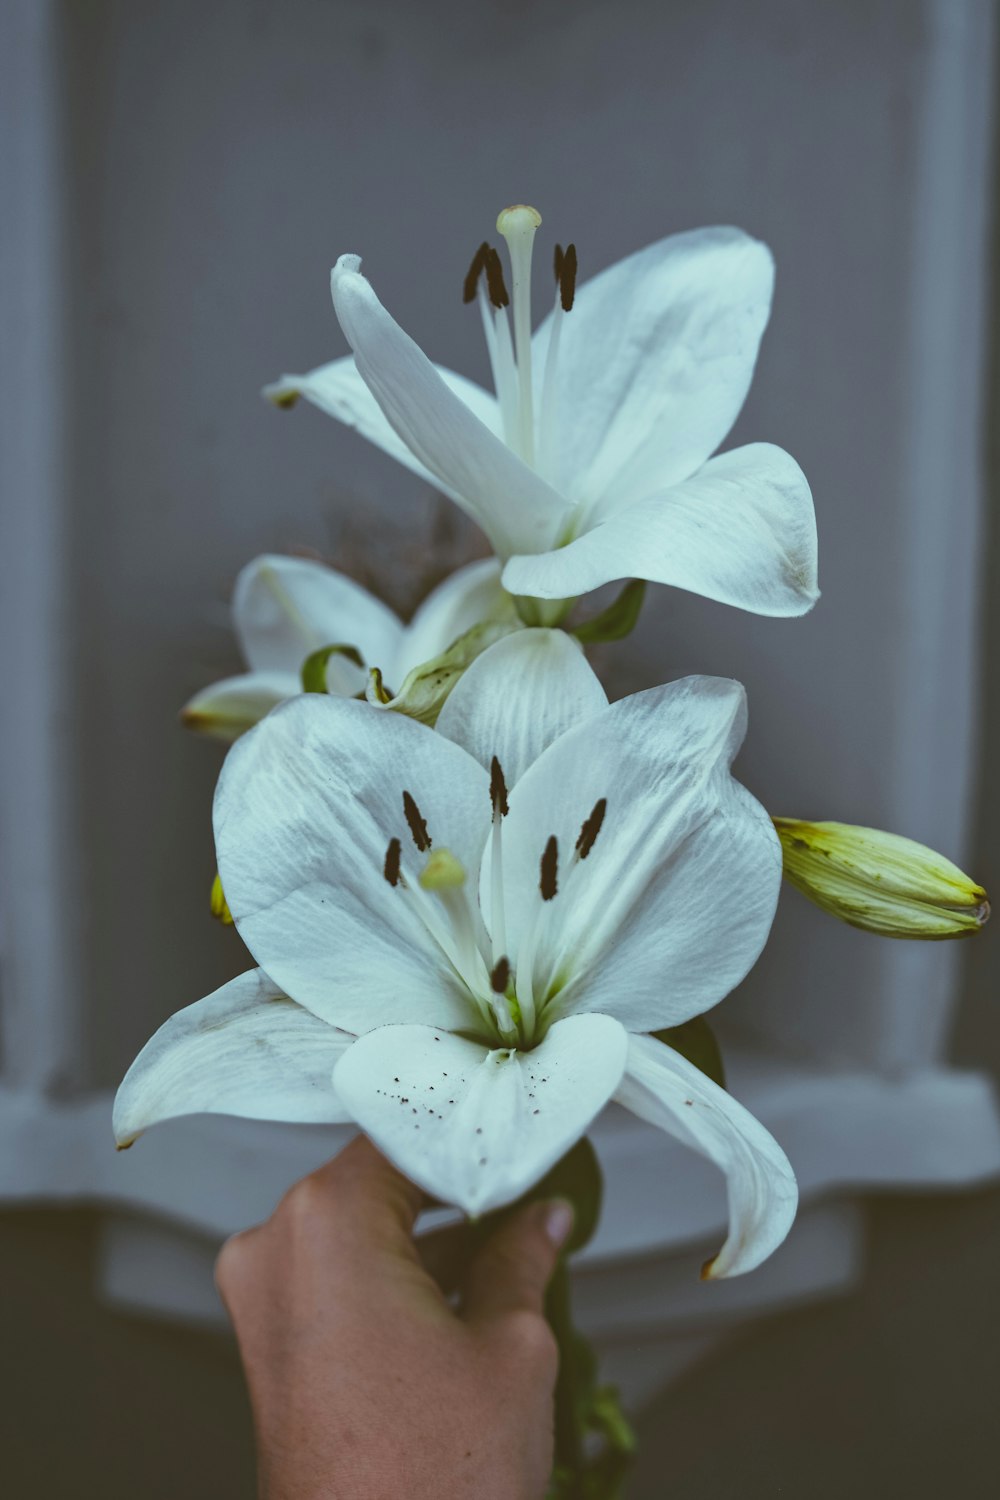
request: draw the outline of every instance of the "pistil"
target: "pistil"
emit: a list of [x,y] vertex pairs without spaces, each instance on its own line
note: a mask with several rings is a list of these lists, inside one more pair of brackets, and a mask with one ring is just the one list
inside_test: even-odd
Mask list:
[[518,385],[518,451],[527,464],[534,463],[534,413],[532,387],[530,286],[532,249],[535,232],[541,223],[541,217],[534,208],[526,205],[516,205],[502,211],[497,220],[497,230],[506,240],[511,263],[514,336]]

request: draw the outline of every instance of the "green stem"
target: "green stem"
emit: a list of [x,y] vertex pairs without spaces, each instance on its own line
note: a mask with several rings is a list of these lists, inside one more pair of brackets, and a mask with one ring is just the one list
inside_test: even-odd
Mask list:
[[559,1351],[559,1367],[554,1401],[555,1423],[555,1464],[571,1476],[569,1487],[564,1492],[566,1500],[584,1500],[584,1464],[576,1340],[572,1317],[569,1271],[567,1261],[561,1258],[549,1285],[546,1300],[546,1315],[556,1337]]

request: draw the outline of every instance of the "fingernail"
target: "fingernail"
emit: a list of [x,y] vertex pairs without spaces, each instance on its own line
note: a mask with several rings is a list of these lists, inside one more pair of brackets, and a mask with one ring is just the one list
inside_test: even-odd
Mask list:
[[558,1198],[545,1206],[544,1217],[544,1231],[555,1249],[560,1249],[566,1243],[572,1231],[575,1217],[572,1203]]

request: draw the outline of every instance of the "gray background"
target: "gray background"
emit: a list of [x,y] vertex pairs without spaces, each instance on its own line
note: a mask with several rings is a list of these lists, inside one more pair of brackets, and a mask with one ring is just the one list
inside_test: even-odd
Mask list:
[[[907,511],[902,484],[905,312],[916,121],[926,58],[925,6],[900,0],[498,5],[304,3],[79,0],[66,6],[65,109],[71,127],[73,640],[68,646],[78,720],[75,785],[86,861],[87,1037],[76,1081],[111,1086],[160,1020],[243,966],[235,939],[204,916],[212,859],[208,814],[219,754],[176,728],[176,709],[194,689],[236,667],[225,602],[238,567],[258,550],[304,545],[346,562],[404,604],[406,582],[442,544],[433,497],[315,412],[275,413],[256,397],[259,383],[344,352],[328,300],[327,269],[338,252],[358,250],[383,299],[434,358],[484,376],[479,325],[458,297],[468,258],[506,201],[536,202],[551,239],[576,239],[584,275],[672,229],[734,221],[770,242],[779,261],[776,310],[737,439],[764,438],[787,446],[811,476],[820,519],[822,603],[804,622],[760,621],[675,592],[654,593],[631,652],[610,657],[620,691],[692,670],[724,672],[748,684],[753,726],[740,773],[772,810],[879,824],[891,802],[894,671],[905,624],[890,565]],[[634,1495],[700,1497],[905,1493],[993,1493],[998,1201],[986,1193],[962,1200],[887,1202],[875,1207],[871,1279],[849,1304],[778,1318],[688,1378],[650,1417]],[[91,1301],[92,1218],[82,1213],[4,1215],[2,1342],[14,1379],[0,1404],[0,1442],[15,1493],[230,1497],[252,1491],[246,1412],[233,1353],[222,1339],[108,1317]],[[873,1047],[865,1001],[878,977],[878,944],[788,900],[768,954],[728,1013],[730,1030],[764,1025],[783,1047],[865,1058]],[[959,1055],[1000,1065],[995,962],[988,941],[967,946]],[[996,886],[998,797],[985,771],[976,803],[976,874]],[[980,764],[989,769],[1000,750],[996,717],[986,719]],[[998,611],[990,601],[985,670],[997,663]],[[449,556],[476,544],[460,526],[447,533]],[[985,568],[1000,563],[995,527]]]

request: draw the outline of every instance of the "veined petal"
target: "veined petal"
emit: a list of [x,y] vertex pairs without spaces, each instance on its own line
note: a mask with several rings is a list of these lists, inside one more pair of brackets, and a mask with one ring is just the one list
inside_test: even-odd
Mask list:
[[493,645],[477,658],[451,693],[437,721],[438,732],[458,743],[488,769],[494,756],[500,761],[508,786],[513,786],[545,749],[569,729],[607,708],[608,699],[580,646],[568,635],[556,629],[530,628],[507,637]]
[[[458,497],[418,459],[389,423],[359,372],[352,354],[316,368],[305,375],[288,374],[264,388],[263,395],[279,406],[291,406],[300,396],[354,430],[429,483],[444,490],[453,500]],[[436,366],[437,372],[448,387],[490,431],[498,435],[501,431],[500,411],[495,397],[474,382],[442,366]]]
[[500,581],[501,564],[495,557],[461,567],[445,579],[424,599],[404,633],[398,658],[394,666],[394,686],[398,685],[411,669],[442,653],[470,628],[488,620],[515,620],[516,611],[513,601],[502,587]]
[[403,879],[415,884],[423,863],[409,834],[402,792],[414,798],[435,846],[449,848],[465,869],[477,872],[490,817],[488,776],[473,758],[429,729],[398,714],[375,712],[364,702],[307,693],[282,705],[229,751],[216,792],[214,815],[219,871],[235,924],[252,953],[284,992],[331,1024],[356,1033],[387,1024],[417,1020],[448,1027],[469,1025],[469,1003],[450,963],[430,936],[403,884],[393,888],[383,876],[389,840],[401,839]]
[[[563,319],[557,369],[553,483],[580,504],[598,507],[603,514],[690,477],[725,439],[744,402],[769,314],[773,287],[773,261],[768,248],[736,228],[716,227],[669,236],[610,267],[578,288],[572,311]],[[544,371],[551,317],[536,332],[534,363]]]
[[229,742],[233,741],[257,723],[278,703],[299,693],[301,686],[297,673],[272,671],[268,672],[252,672],[221,680],[197,693],[181,710],[181,719],[185,726],[203,734]]
[[[273,554],[257,557],[241,571],[236,584],[233,603],[234,622],[246,659],[256,671],[284,670],[297,674],[306,656],[329,644],[355,645],[367,663],[375,665],[394,660],[403,636],[403,626],[391,610],[355,582],[318,561]],[[352,693],[363,687],[363,674],[359,684],[348,678],[342,690]],[[344,662],[332,662],[328,677]]]
[[170,1017],[139,1053],[119,1088],[114,1104],[113,1129],[119,1147],[127,1146],[153,1124],[190,1113],[212,1113],[299,1123],[339,1123],[350,1119],[332,1084],[332,1069],[354,1038],[328,1025],[289,999],[261,970],[251,970]]
[[[715,1005],[744,977],[764,946],[776,908],[781,878],[781,852],[770,817],[728,770],[746,726],[745,694],[737,682],[695,676],[622,699],[559,738],[514,786],[503,834],[504,886],[507,931],[514,969],[534,944],[534,1000],[550,992],[557,1013],[600,1012],[615,1016],[632,1032],[679,1024]],[[558,891],[552,900],[542,902],[539,886],[540,857],[550,835],[558,841]],[[600,828],[583,860],[575,854],[583,828],[602,802]]]
[[498,554],[505,557],[516,551],[533,551],[550,545],[569,503],[508,448],[446,384],[434,366],[383,308],[366,278],[361,274],[359,257],[342,255],[331,276],[334,304],[341,326],[354,352],[357,368],[389,423],[410,450],[484,530]]
[[677,1052],[648,1036],[630,1036],[625,1075],[615,1097],[620,1104],[713,1161],[726,1176],[729,1209],[729,1232],[721,1251],[703,1267],[702,1277],[714,1279],[742,1274],[754,1269],[784,1241],[794,1219],[798,1198],[796,1179],[785,1153],[766,1129],[748,1111]]
[[652,495],[610,517],[563,548],[540,555],[511,558],[502,577],[508,590],[551,599],[585,593],[609,581],[634,576],[684,589],[765,616],[795,616],[807,612],[818,598],[816,525],[810,489],[800,468],[790,456],[771,444],[752,444],[711,459],[696,475],[662,494]]
[[554,1025],[540,1046],[529,1052],[495,1050],[425,1026],[392,1026],[368,1033],[340,1059],[335,1074],[336,1089],[364,1130],[397,1167],[429,1193],[476,1215],[512,1202],[532,1186],[580,1138],[621,1081],[628,1043],[623,1028],[606,1016],[577,1016]]

